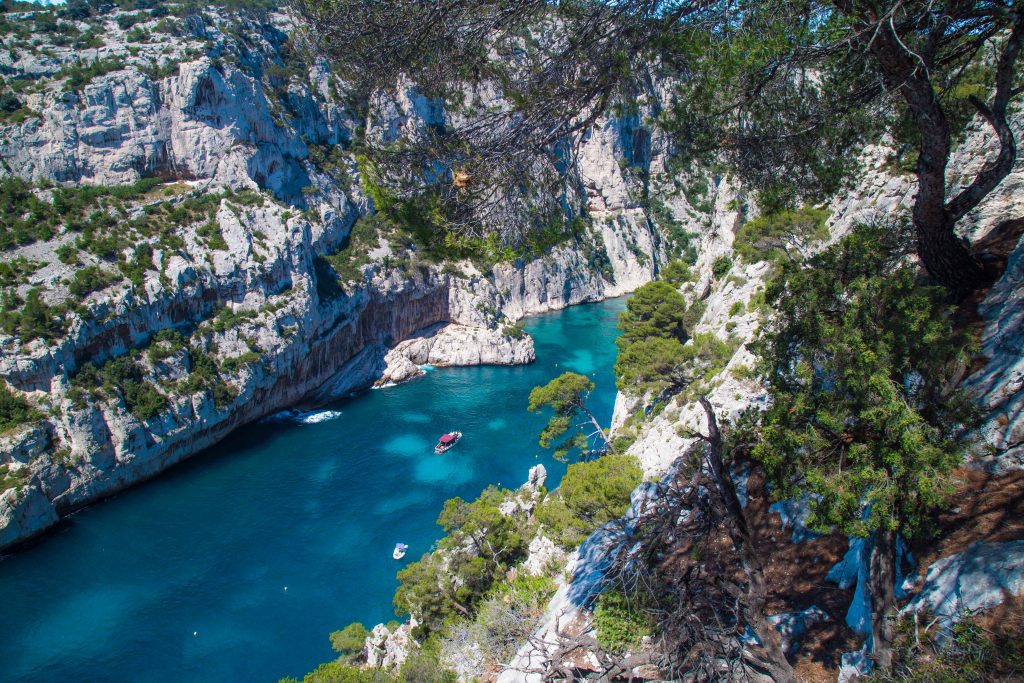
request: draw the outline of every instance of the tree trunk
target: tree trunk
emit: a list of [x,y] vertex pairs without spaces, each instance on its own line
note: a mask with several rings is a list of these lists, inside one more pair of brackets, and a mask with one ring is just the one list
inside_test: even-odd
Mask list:
[[581,405],[581,411],[588,417],[590,422],[595,428],[596,432],[603,441],[608,452],[615,453],[615,450],[611,442],[605,432],[592,413]]
[[869,573],[871,612],[872,658],[877,668],[882,672],[890,672],[893,661],[892,643],[894,632],[893,624],[894,616],[893,611],[895,603],[894,589],[896,574],[896,531],[880,530],[876,532],[875,543],[870,556]]
[[[930,276],[938,283],[956,292],[969,292],[985,284],[988,279],[981,264],[972,254],[963,240],[956,235],[953,222],[948,216],[943,206],[925,201],[924,192],[920,190],[912,213],[917,239],[917,253]],[[920,169],[918,175],[919,185],[927,184],[928,180]]]
[[708,424],[708,461],[725,508],[731,520],[730,535],[733,545],[739,555],[748,583],[745,599],[748,625],[755,633],[762,646],[759,661],[772,680],[778,683],[790,683],[796,680],[794,672],[783,651],[781,635],[764,613],[767,595],[767,589],[761,562],[754,545],[747,521],[733,483],[725,467],[723,453],[724,446],[713,409],[706,397],[702,396],[698,399],[707,416]]

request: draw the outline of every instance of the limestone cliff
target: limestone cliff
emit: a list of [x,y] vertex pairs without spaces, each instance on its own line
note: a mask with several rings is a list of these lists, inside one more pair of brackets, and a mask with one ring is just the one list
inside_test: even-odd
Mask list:
[[[538,256],[481,269],[470,263],[435,263],[382,237],[341,276],[354,225],[373,208],[362,187],[354,145],[362,135],[402,136],[444,121],[449,114],[410,85],[360,118],[342,104],[343,83],[323,61],[305,53],[286,13],[213,10],[177,17],[153,10],[61,19],[58,30],[0,53],[0,68],[9,83],[19,83],[16,114],[0,119],[0,180],[18,203],[4,238],[4,323],[0,341],[0,372],[6,389],[40,416],[0,436],[0,462],[16,483],[0,497],[0,547],[28,538],[54,523],[59,516],[148,477],[218,441],[234,428],[294,404],[323,402],[363,386],[413,377],[416,364],[520,363],[532,361],[532,342],[511,325],[525,315],[624,293],[651,279],[678,241],[639,199],[645,178],[662,175],[667,154],[640,124],[640,114],[599,121],[583,145],[578,169],[585,186],[565,199],[589,219],[586,231]],[[30,28],[36,19],[31,12],[5,16]]]

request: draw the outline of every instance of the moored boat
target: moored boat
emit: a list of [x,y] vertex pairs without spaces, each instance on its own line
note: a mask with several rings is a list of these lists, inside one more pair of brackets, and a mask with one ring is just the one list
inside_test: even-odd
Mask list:
[[462,433],[458,431],[451,432],[441,436],[434,449],[434,453],[441,454],[452,448],[462,437]]
[[396,543],[395,547],[393,551],[393,558],[398,561],[404,557],[408,548],[407,544],[400,543]]

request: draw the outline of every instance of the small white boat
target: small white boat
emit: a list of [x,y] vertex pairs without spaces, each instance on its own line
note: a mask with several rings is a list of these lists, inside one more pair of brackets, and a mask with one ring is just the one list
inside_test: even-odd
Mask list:
[[396,560],[400,560],[405,556],[408,546],[402,543],[396,543],[395,547],[393,551],[393,558]]
[[434,449],[435,454],[441,454],[452,448],[462,437],[462,433],[458,431],[454,431],[440,436],[439,440]]

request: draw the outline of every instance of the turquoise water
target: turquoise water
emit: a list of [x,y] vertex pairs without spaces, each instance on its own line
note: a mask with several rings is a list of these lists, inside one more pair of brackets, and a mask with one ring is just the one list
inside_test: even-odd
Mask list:
[[[612,414],[615,322],[622,300],[576,307],[526,320],[526,328],[535,336],[538,362],[524,367],[439,368],[408,384],[365,393],[328,407],[341,415],[317,424],[262,423],[245,427],[217,446],[150,482],[73,515],[63,527],[42,542],[0,560],[0,681],[276,681],[284,675],[300,675],[333,656],[326,634],[355,620],[371,625],[394,618],[391,602],[399,564],[390,557],[395,541],[411,545],[407,560],[418,558],[440,536],[435,521],[444,500],[457,495],[472,500],[490,483],[518,487],[536,462],[547,465],[552,488],[565,470],[535,443],[545,418],[525,412],[529,389],[568,369],[591,375],[598,386],[590,400],[596,415],[606,423]],[[445,456],[433,455],[432,446],[440,432],[458,428],[466,436]]]

